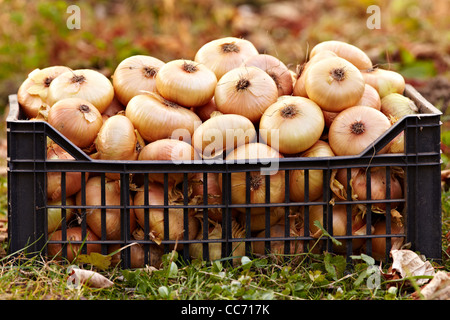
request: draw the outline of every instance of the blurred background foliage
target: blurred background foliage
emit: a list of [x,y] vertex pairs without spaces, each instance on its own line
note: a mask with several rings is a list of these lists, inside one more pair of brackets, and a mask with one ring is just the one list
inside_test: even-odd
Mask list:
[[[343,40],[358,46],[369,54],[374,63],[400,72],[434,104],[445,112],[449,100],[450,30],[450,5],[448,0],[421,1],[417,0],[344,0],[288,1],[254,0],[250,1],[228,0],[165,0],[101,1],[0,0],[0,94],[1,112],[6,108],[8,95],[15,92],[31,70],[52,65],[66,65],[72,68],[95,68],[110,76],[121,60],[135,54],[149,54],[165,61],[178,58],[193,59],[196,52],[206,41],[225,36],[243,37],[253,42],[260,52],[276,55],[293,70],[306,59],[308,51],[318,42],[331,39]],[[67,12],[68,5],[79,5],[81,14],[81,29],[69,29],[66,23],[71,14]],[[380,7],[381,29],[369,29],[366,23],[371,14],[366,9],[374,4]]]

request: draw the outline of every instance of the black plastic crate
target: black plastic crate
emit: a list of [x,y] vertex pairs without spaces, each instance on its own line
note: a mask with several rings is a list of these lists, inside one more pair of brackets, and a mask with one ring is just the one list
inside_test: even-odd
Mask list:
[[[96,245],[100,253],[107,254],[113,245],[124,247],[120,255],[123,268],[132,267],[130,243],[138,243],[144,250],[143,264],[149,263],[153,253],[168,252],[176,246],[185,260],[191,259],[192,244],[200,244],[203,249],[202,258],[209,260],[209,244],[221,244],[220,257],[225,258],[235,254],[235,247],[240,244],[244,254],[251,255],[257,243],[269,252],[273,241],[285,243],[281,253],[289,254],[290,246],[300,245],[304,251],[313,247],[320,251],[335,251],[349,256],[360,251],[372,256],[372,241],[386,238],[386,250],[380,260],[388,260],[392,241],[398,238],[411,245],[411,249],[419,251],[428,258],[441,260],[441,250],[440,117],[442,113],[424,99],[412,86],[407,86],[404,94],[413,100],[420,109],[420,114],[407,116],[403,118],[358,156],[339,156],[328,158],[281,158],[276,164],[279,171],[284,173],[284,202],[270,203],[270,191],[266,193],[265,204],[250,204],[250,184],[251,172],[273,169],[272,163],[265,161],[242,163],[221,160],[207,163],[200,161],[177,164],[167,161],[116,161],[94,160],[64,137],[46,122],[25,120],[22,114],[15,95],[10,95],[10,111],[7,121],[8,159],[8,232],[10,253],[23,251],[31,255],[38,253],[47,254],[48,244],[62,244],[62,256],[67,256],[71,244],[80,244],[80,253],[87,253],[87,245]],[[333,235],[332,221],[335,196],[330,187],[330,180],[337,169],[347,170],[347,184],[351,168],[364,168],[368,173],[366,177],[370,182],[370,168],[386,168],[386,176],[400,167],[404,174],[402,179],[403,197],[395,199],[380,200],[370,199],[352,199],[350,193],[338,203],[346,206],[347,218],[351,218],[351,206],[358,205],[365,210],[366,227],[365,234],[357,235],[351,233],[352,225],[351,219],[347,219],[346,234],[333,237],[342,243],[343,250],[337,250],[329,236],[323,236],[318,243],[306,226],[295,235],[290,234],[289,223],[295,213],[307,227],[310,221],[310,213],[313,205],[321,207],[324,214],[321,223],[327,232]],[[290,201],[289,178],[293,171],[301,169],[307,178],[315,169],[323,173],[323,195],[320,201],[310,201],[308,177],[305,181],[305,199],[298,202]],[[213,202],[206,194],[208,187],[206,183],[202,185],[203,194],[196,198],[196,204],[189,200],[191,189],[190,178],[193,173],[199,173],[206,181],[208,173],[220,174],[223,193],[220,201]],[[162,203],[150,204],[148,196],[144,196],[144,205],[136,205],[133,200],[139,189],[146,195],[149,190],[148,173],[162,173],[164,177],[164,195]],[[270,228],[252,231],[250,209],[261,208],[263,223],[269,226],[272,208],[278,210],[282,232],[276,236],[270,234]],[[68,203],[65,187],[68,173],[81,172],[81,204]],[[47,199],[47,175],[51,172],[61,172],[62,195],[60,204],[50,204]],[[245,202],[241,204],[232,203],[230,178],[238,172],[246,172]],[[108,174],[118,174],[120,185],[120,203],[113,207],[106,205],[105,186]],[[404,230],[400,233],[392,233],[392,216],[374,212],[372,206],[384,203],[388,212],[398,203],[402,211]],[[62,240],[49,240],[47,220],[47,210],[61,209]],[[86,205],[86,180],[88,176],[98,176],[101,181],[101,204]],[[108,240],[105,229],[107,209],[116,209],[120,218],[120,237],[113,240]],[[87,226],[86,217],[90,210],[100,210],[102,233],[94,240],[86,239]],[[179,208],[185,233],[177,240],[167,238],[170,222],[168,212]],[[149,228],[149,211],[159,209],[164,218],[164,238],[156,240]],[[76,161],[48,160],[46,156],[48,138],[62,147],[74,157]],[[402,131],[405,136],[405,152],[396,154],[376,154]],[[177,188],[181,200],[176,204],[169,202],[169,177],[170,173],[183,173],[183,180]],[[207,213],[213,210],[219,211],[221,215],[220,238],[208,239],[209,222]],[[144,226],[139,228],[139,236],[130,230],[130,218],[138,210],[144,211]],[[81,228],[83,238],[79,241],[68,241],[67,230],[74,224]],[[386,222],[386,232],[374,235],[372,226],[378,219]],[[238,238],[232,236],[237,215],[244,224],[241,228],[242,232]],[[198,239],[188,238],[189,228],[198,228]],[[198,216],[196,224],[188,224],[194,212]],[[263,175],[267,191],[271,175]],[[355,252],[355,241],[363,242],[362,248]],[[76,209],[75,218],[69,219],[68,211]],[[391,187],[389,181],[386,185],[388,195]],[[372,194],[368,183],[367,194]],[[236,214],[238,207],[242,213]]]

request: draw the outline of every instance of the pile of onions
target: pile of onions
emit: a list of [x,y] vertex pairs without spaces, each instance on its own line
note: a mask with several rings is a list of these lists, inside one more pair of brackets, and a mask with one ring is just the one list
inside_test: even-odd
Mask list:
[[100,72],[92,69],[79,69],[65,72],[54,79],[49,86],[48,95],[49,104],[52,105],[65,98],[80,98],[88,101],[94,105],[101,114],[110,105],[114,97],[114,89],[110,80]]
[[[176,208],[177,205],[181,205],[185,202],[174,194],[170,188],[168,191],[168,205],[175,206],[168,209],[168,218],[169,234],[165,236],[164,229],[164,209],[151,207],[148,210],[148,219],[149,223],[148,227],[150,232],[151,239],[157,243],[161,243],[166,237],[170,240],[184,240],[184,233],[186,229],[184,225],[184,208]],[[164,206],[164,187],[160,184],[152,182],[149,182],[148,191],[148,206]],[[143,206],[135,209],[135,212],[138,224],[146,231],[145,220],[145,209],[142,207],[145,205],[145,196],[143,188],[140,188],[134,197],[134,206]],[[196,213],[194,209],[189,209],[188,214],[188,239],[192,240],[197,236],[199,228],[199,222],[195,215]],[[181,247],[178,243],[177,250]]]
[[112,77],[115,96],[122,104],[126,106],[131,98],[144,92],[156,92],[156,83],[155,79],[158,72],[164,64],[164,62],[157,58],[146,55],[133,55],[121,61],[115,70]]
[[[290,187],[290,200],[298,202],[305,201],[305,174],[304,170],[292,170],[289,177]],[[309,170],[308,175],[308,197],[309,201],[313,201],[319,198],[323,192],[323,170]],[[334,153],[328,143],[319,139],[313,146],[300,155],[303,157],[315,157],[322,158],[333,157]]]
[[229,71],[221,77],[217,84],[214,97],[217,110],[225,114],[238,114],[246,117],[253,122],[257,122],[267,108],[277,100],[278,96],[278,89],[275,82],[266,72],[259,68],[258,67],[239,67]]
[[[367,106],[356,106],[345,109],[338,114],[330,126],[328,136],[330,146],[335,154],[339,156],[344,155],[357,155],[373,144],[376,139],[377,139],[391,127],[390,121],[382,112]],[[389,144],[377,152],[384,153],[389,150]]]
[[207,159],[215,158],[234,149],[239,146],[250,143],[255,141],[257,134],[254,124],[247,118],[241,115],[235,114],[223,114],[219,112],[215,112],[209,119],[205,121],[199,126],[195,130],[192,137],[192,144],[202,158]]
[[103,119],[101,114],[93,104],[83,99],[77,98],[67,98],[57,101],[51,108],[48,114],[48,123],[61,133],[73,143],[80,148],[86,148],[92,145],[103,124]]
[[39,109],[44,105],[48,105],[48,93],[51,82],[58,76],[63,73],[72,70],[65,66],[52,66],[46,68],[33,70],[19,87],[17,95],[18,101],[27,117],[34,118],[38,116]]
[[[250,204],[261,204],[266,203],[266,174],[270,173],[263,174],[261,171],[250,171],[250,177],[249,186],[247,186],[246,179],[246,172],[235,172],[231,174],[231,202],[234,204],[246,204],[246,189],[249,188],[250,194]],[[237,162],[248,161],[258,159],[262,161],[278,161],[277,159],[284,157],[279,152],[267,145],[262,143],[250,143],[238,147],[229,153],[225,160],[237,160]],[[282,203],[285,198],[285,179],[283,170],[279,170],[269,175],[270,203]],[[266,211],[264,207],[252,207],[250,210],[251,214],[262,214]],[[222,186],[222,175],[219,175],[219,186]],[[246,208],[236,208],[241,212],[245,212]]]
[[200,63],[189,60],[177,59],[166,63],[160,70],[156,76],[156,90],[166,99],[186,107],[196,107],[203,106],[213,98],[217,82],[216,74],[207,67]]
[[[60,200],[62,195],[62,188],[61,177],[62,173],[60,172],[49,171],[47,174],[47,196],[49,200],[54,201]],[[81,188],[82,184],[82,173],[69,171],[65,173],[65,192],[66,198],[76,194]],[[57,144],[51,143],[47,148],[47,160],[75,160],[70,154]],[[85,179],[88,180],[89,173],[85,173]]]
[[246,67],[251,66],[257,67],[263,70],[271,76],[277,86],[279,96],[287,95],[291,95],[293,91],[293,80],[288,68],[282,61],[274,56],[267,54],[260,54],[249,57],[245,60],[242,66]]
[[[351,168],[350,184],[347,183],[347,169],[338,169],[336,175],[337,181],[343,185],[345,192],[352,192],[351,198],[357,200],[367,200],[367,170],[363,168]],[[386,167],[372,167],[370,170],[370,185],[371,193],[370,200],[383,200],[388,198],[386,192],[387,184]],[[390,170],[390,194],[389,199],[402,199],[403,195],[402,185],[398,176],[396,170]],[[373,210],[384,211],[386,208],[386,203],[377,203],[372,205]],[[391,205],[391,209],[394,209],[398,207],[399,203],[392,202]],[[341,199],[346,200],[346,196],[338,195]]]
[[306,98],[293,96],[289,96],[278,100],[265,110],[261,118],[259,126],[261,138],[269,145],[283,154],[294,154],[305,151],[317,142],[321,136],[324,128],[324,119],[322,111],[316,103]]
[[148,142],[152,142],[160,139],[171,138],[179,138],[185,141],[189,142],[196,126],[201,123],[200,119],[194,112],[175,103],[165,99],[158,94],[152,93],[138,95],[132,98],[126,107],[125,115],[129,118],[142,137]]
[[[120,181],[105,178],[104,191],[105,204],[107,207],[105,210],[105,231],[106,239],[111,240],[117,240],[121,239],[121,223],[122,219],[120,205],[121,207],[121,202]],[[85,205],[94,207],[102,205],[102,180],[100,176],[96,176],[89,178],[86,184],[85,200]],[[102,237],[102,208],[86,208],[86,222],[94,234],[100,238]],[[134,210],[130,208],[129,212],[130,218],[129,217],[130,235],[136,227],[136,220]],[[81,190],[76,196],[76,202],[77,206],[81,206],[83,202]],[[132,200],[130,194],[130,202]]]
[[259,53],[255,46],[249,41],[244,39],[233,37],[226,37],[213,40],[203,45],[197,52],[194,59],[196,61],[203,64],[214,72],[219,81],[223,75],[229,71],[239,66],[248,58],[259,54]]
[[[98,241],[99,239],[88,227],[86,231],[86,236],[87,237],[83,238],[82,227],[77,226],[66,229],[66,240],[62,236],[62,230],[58,230],[48,236],[48,241],[62,241],[64,240],[64,244],[67,248],[67,255],[66,259],[72,263],[77,256],[82,250],[82,246],[87,248],[87,254],[90,254],[94,252],[99,253],[101,252],[101,244],[97,243],[71,243],[74,242],[81,242]],[[61,259],[63,255],[63,245],[59,243],[48,243],[47,248],[49,257],[53,257],[56,259]]]

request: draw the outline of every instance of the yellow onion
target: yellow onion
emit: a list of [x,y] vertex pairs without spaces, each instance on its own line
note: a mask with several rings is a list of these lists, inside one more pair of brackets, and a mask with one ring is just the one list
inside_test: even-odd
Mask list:
[[[372,234],[378,236],[382,235],[399,235],[404,233],[404,229],[403,224],[399,222],[391,221],[391,229],[389,234],[387,232],[386,227],[386,223],[385,219],[377,221],[374,225],[374,229]],[[386,260],[386,255],[389,256],[389,252],[386,253],[387,241],[387,237],[376,237],[371,240],[372,242],[372,252],[371,256],[378,261]],[[404,242],[405,237],[391,237],[391,249],[400,249]]]
[[[120,180],[111,180],[106,177],[104,186],[105,192],[105,203],[106,207],[105,212],[105,234],[107,240],[117,240],[121,239],[121,224],[122,220],[121,213],[121,201]],[[86,206],[102,206],[102,179],[99,175],[89,178],[86,184],[85,201]],[[86,208],[86,222],[95,235],[101,238],[102,234],[102,229],[101,225],[102,217],[102,208]],[[129,209],[129,217],[130,235],[136,227],[136,217],[133,209]],[[77,206],[81,206],[83,201],[81,190],[76,196],[76,202]],[[132,199],[130,194],[130,205],[132,205]]]
[[[146,160],[150,161],[157,160],[166,160],[171,161],[177,164],[184,162],[198,159],[198,155],[194,148],[188,143],[180,140],[170,139],[161,139],[156,141],[155,141],[148,144],[140,151],[138,159],[141,161]],[[184,173],[180,172],[181,173],[168,173],[168,183],[172,186],[182,182]],[[148,176],[150,181],[158,182],[162,184],[164,183],[164,173],[149,173]]]
[[381,110],[388,118],[392,117],[396,120],[400,119],[404,116],[412,114],[418,114],[419,110],[415,103],[409,98],[401,94],[397,93],[391,93],[381,98]]
[[[325,227],[323,228],[333,236],[347,236],[347,205],[343,204],[337,204],[331,207],[332,211],[327,214],[332,214],[332,230]],[[313,205],[309,207],[309,226],[312,237],[319,238],[322,234],[322,230],[315,225],[315,221],[319,221],[322,226],[324,226],[323,216],[324,205]],[[351,206],[351,215],[352,219],[351,224],[351,235],[367,235],[367,227],[365,219],[357,206]],[[346,253],[346,240],[338,240],[343,244],[341,245],[333,244],[333,250],[337,253]],[[364,244],[366,240],[356,238],[352,240],[352,249],[355,251],[361,248]]]
[[[300,202],[305,200],[305,170],[292,170],[289,177],[290,185],[290,199],[293,201]],[[322,195],[323,191],[323,170],[309,170],[308,189],[309,201],[314,201]],[[315,144],[303,153],[302,152],[301,157],[316,157],[320,158],[333,157],[334,153],[328,143],[319,139]]]
[[214,98],[212,98],[209,102],[202,106],[196,107],[191,109],[199,116],[199,117],[203,122],[209,119],[210,118],[212,113],[217,111],[217,107],[214,101]]
[[[61,172],[48,171],[47,174],[47,196],[49,200],[55,201],[60,200],[62,195],[61,182]],[[72,172],[70,171],[65,173],[66,186],[65,187],[65,196],[69,197],[76,194],[81,188],[82,180],[82,176],[81,172]],[[57,144],[50,144],[47,148],[47,160],[75,160],[70,154]],[[89,174],[87,171],[85,174],[85,179],[88,179]]]
[[314,63],[307,71],[305,81],[305,87],[308,97],[315,102],[324,110],[334,112],[338,112],[355,105],[362,98],[365,88],[365,83],[360,71],[348,61],[340,57],[324,58]]
[[267,54],[259,54],[247,58],[241,66],[252,66],[257,67],[263,70],[271,76],[277,86],[279,96],[292,94],[293,90],[293,82],[292,77],[288,68],[281,60],[274,56]]
[[116,115],[125,111],[125,107],[115,96],[111,103],[102,114],[103,121],[105,121],[110,117],[114,115]]
[[48,114],[48,123],[61,133],[68,139],[77,146],[81,148],[87,148],[91,146],[96,138],[99,131],[103,124],[102,115],[93,104],[83,99],[77,98],[66,98],[59,101],[52,106]]
[[137,160],[140,151],[144,144],[140,139],[132,123],[126,116],[119,114],[112,116],[105,121],[99,131],[95,143],[98,155],[98,159],[105,160]]
[[[147,265],[148,266],[152,266],[156,268],[160,268],[162,264],[162,257],[164,254],[164,249],[156,244],[148,244],[148,249],[147,254],[149,261],[146,265],[145,260],[145,249],[146,245],[135,243],[129,247],[130,253],[130,266],[132,269],[139,268],[143,268]],[[108,253],[111,257],[111,264],[114,266],[118,265],[121,261],[121,251],[126,249],[121,248],[120,244],[109,244],[108,247]]]
[[60,75],[51,82],[48,93],[49,104],[52,105],[65,98],[80,98],[88,101],[94,105],[101,114],[110,105],[114,97],[114,89],[112,83],[108,78],[98,71],[90,69],[79,69],[76,70],[65,72]]
[[[387,182],[386,181],[386,167],[373,167],[370,169],[371,195],[370,200],[382,200],[387,198],[386,193]],[[367,200],[367,176],[365,168],[351,168],[351,175],[350,186],[352,194],[352,199],[359,200]],[[401,199],[403,196],[402,186],[397,176],[397,170],[391,170],[390,175],[390,199]],[[337,181],[342,184],[344,190],[348,191],[347,182],[347,169],[338,169],[336,175]],[[386,206],[386,203],[378,203],[372,205],[373,210],[385,210]],[[391,209],[397,208],[400,203],[391,203]]]
[[[285,195],[285,185],[284,170],[275,170],[268,172],[254,171],[250,172],[250,185],[248,186],[250,191],[250,204],[261,204],[266,203],[266,174],[269,174],[270,203],[283,203]],[[263,143],[249,143],[241,146],[233,150],[227,155],[226,160],[237,160],[236,163],[242,163],[245,161],[250,163],[256,159],[263,161],[271,161],[276,162],[278,159],[283,157],[279,152]],[[231,174],[231,202],[234,204],[246,204],[246,172],[235,172]],[[265,207],[252,207],[250,210],[251,214],[260,214],[265,212]],[[245,212],[246,208],[240,207],[236,209],[241,212]],[[222,188],[222,174],[219,177],[219,184]]]
[[405,80],[401,74],[395,71],[377,68],[374,68],[361,72],[362,75],[366,84],[368,84],[375,88],[378,92],[381,98],[391,93],[396,93],[403,94],[405,87]]
[[182,140],[189,142],[196,126],[200,124],[201,120],[194,112],[168,100],[157,94],[153,93],[134,96],[127,105],[125,113],[139,133],[147,142],[152,142],[160,139],[169,138],[173,138]]
[[52,66],[41,69],[36,69],[32,71],[22,83],[18,89],[17,98],[22,109],[28,118],[34,118],[38,116],[39,109],[43,106],[48,105],[48,92],[51,82],[58,76],[63,73],[72,70],[65,66]]
[[[59,229],[61,229],[62,225],[63,218],[62,216],[63,210],[62,208],[66,206],[75,206],[75,201],[73,197],[67,198],[64,206],[62,206],[62,200],[50,201],[47,204],[50,206],[55,206],[55,208],[47,208],[47,229],[49,234]],[[72,208],[65,208],[65,221],[69,221],[74,215],[76,213],[76,209]],[[60,206],[57,209],[56,206]]]
[[[207,239],[203,237],[203,223],[201,223],[201,227],[199,232],[195,240],[203,240],[205,243],[209,240],[218,240],[222,239],[222,227],[220,223],[213,221],[209,221],[208,235]],[[222,242],[208,242],[208,248],[209,260],[212,261],[220,259],[226,257],[222,257]],[[243,242],[236,242],[232,241],[232,251],[231,256],[236,258],[232,261],[236,263],[239,261],[239,257],[245,256],[245,246]],[[203,243],[193,243],[189,245],[189,252],[192,258],[203,260]],[[245,231],[239,225],[236,221],[232,220],[232,229],[231,233],[232,239],[245,238]]]
[[247,118],[241,115],[235,114],[222,114],[217,112],[195,129],[192,138],[192,144],[202,158],[209,159],[219,156],[241,145],[256,141],[256,130],[254,124]]
[[328,50],[336,53],[336,55],[350,62],[357,68],[360,70],[366,70],[372,68],[372,63],[369,57],[364,51],[357,47],[351,44],[344,42],[336,40],[332,40],[328,41],[324,41],[314,46],[310,53],[310,57],[313,57],[321,51]]
[[[184,233],[186,229],[184,225],[184,209],[175,207],[184,204],[182,197],[174,193],[175,189],[168,189],[168,205],[174,206],[168,209],[168,219],[169,233],[166,239],[182,241],[184,238]],[[148,209],[150,238],[158,244],[165,240],[164,223],[164,209],[151,207]],[[164,206],[164,188],[160,183],[149,182],[148,189],[148,206]],[[134,208],[138,224],[145,230],[145,209],[141,206],[145,206],[145,198],[144,189],[142,186],[136,193],[134,197],[134,205],[139,207]],[[194,209],[188,209],[188,239],[193,240],[196,236],[199,229],[199,222],[195,215],[196,213]],[[177,244],[177,251],[183,245]]]
[[[285,254],[285,240],[273,240],[277,238],[282,238],[286,237],[285,232],[285,224],[279,223],[271,226],[270,229],[270,252],[266,252],[265,241],[256,241],[252,242],[252,250],[254,254],[260,255],[264,255],[268,254],[273,255],[274,259],[278,259],[277,256]],[[303,229],[297,230],[291,227],[289,229],[289,247],[288,254],[293,255],[303,253],[304,249],[303,240],[295,240],[303,235]],[[266,238],[266,231],[264,230],[259,232],[256,236],[258,238]]]
[[[250,232],[257,232],[266,229],[266,212],[258,214],[251,214],[249,218],[250,218]],[[285,216],[285,207],[271,207],[269,213],[269,226],[272,226],[280,222]],[[246,212],[239,212],[237,219],[242,226],[246,227],[246,223],[247,217]]]
[[[208,172],[206,177],[207,191],[206,198],[207,196],[207,204],[213,206],[222,204],[222,193],[221,188],[219,185],[219,173],[213,172]],[[197,172],[191,174],[189,178],[189,184],[192,189],[191,198],[198,198],[201,203],[204,203],[204,176],[203,172]],[[211,220],[219,222],[223,221],[222,220],[222,208],[209,207],[209,208],[203,210],[208,210],[208,216]]]
[[146,91],[147,92],[156,92],[156,83],[155,78],[160,69],[165,63],[159,59],[152,56],[144,55],[133,55],[121,61],[115,70],[112,77],[115,96],[122,104],[126,106],[131,98]]
[[217,79],[213,71],[204,65],[190,60],[178,59],[166,63],[160,70],[156,76],[156,88],[159,94],[168,100],[189,108],[202,106],[213,98],[215,89],[217,83]]
[[324,128],[324,118],[321,108],[314,102],[308,98],[293,96],[288,96],[275,102],[265,110],[260,120],[259,128],[261,137],[267,144],[276,149],[283,154],[295,154],[306,150],[316,143],[321,136]]
[[260,53],[250,41],[241,38],[231,37],[225,37],[223,38],[216,39],[206,43],[196,52],[194,60],[203,64],[215,73],[218,80],[227,72],[239,66],[250,56],[258,55]]
[[267,108],[277,100],[278,96],[278,89],[273,79],[264,71],[256,67],[239,67],[229,71],[219,80],[215,90],[214,98],[218,111],[225,114],[238,114],[246,117],[253,122],[257,122]]
[[[65,244],[57,243],[47,243],[48,256],[60,260],[63,254],[63,246],[67,246],[67,256],[66,258],[69,262],[73,262],[77,256],[77,255],[82,253],[82,247],[87,247],[87,254],[90,254],[94,252],[99,253],[101,252],[101,244],[97,243],[88,243],[91,241],[98,241],[99,239],[88,227],[86,230],[86,236],[87,237],[83,238],[82,228],[78,226],[76,227],[71,227],[66,230],[66,237],[67,238],[63,239],[62,234],[62,230],[58,230],[48,236],[48,241],[64,241]],[[80,241],[84,243],[72,243]]]
[[[354,106],[339,113],[330,126],[328,137],[330,146],[335,154],[339,156],[344,155],[356,155],[360,153],[368,147],[372,145],[374,141],[378,138],[392,126],[388,118],[382,112],[367,106]],[[388,151],[390,145],[386,145],[379,153],[384,153]]]
[[309,59],[308,61],[297,67],[297,77],[295,83],[293,87],[293,95],[297,96],[308,97],[305,87],[305,80],[307,71],[312,64],[323,59],[333,57],[338,57],[334,52],[328,50],[324,50],[319,52]]

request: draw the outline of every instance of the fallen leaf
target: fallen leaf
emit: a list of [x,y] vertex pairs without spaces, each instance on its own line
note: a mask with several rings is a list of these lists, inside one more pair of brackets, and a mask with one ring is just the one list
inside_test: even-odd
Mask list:
[[[393,259],[392,268],[392,272],[398,272],[401,276],[403,278],[411,276],[432,276],[435,274],[435,270],[429,261],[425,261],[421,259],[419,255],[414,252],[410,250],[403,249],[401,250],[391,250],[391,255]],[[417,279],[417,284],[421,285],[430,280],[428,279]]]
[[90,254],[81,254],[77,256],[77,261],[80,263],[84,263],[92,265],[98,268],[99,269],[105,270],[106,269],[110,266],[111,262],[111,256],[109,255],[103,255],[99,253],[95,252],[91,252]]
[[70,274],[69,279],[72,283],[79,284],[84,284],[90,287],[97,288],[108,288],[114,285],[114,283],[104,276],[97,272],[90,270],[86,270],[73,267]]
[[419,299],[421,295],[423,299],[430,300],[450,300],[450,273],[442,271],[438,271],[434,276],[432,280],[421,289],[420,295],[415,292],[413,296],[415,299]]

